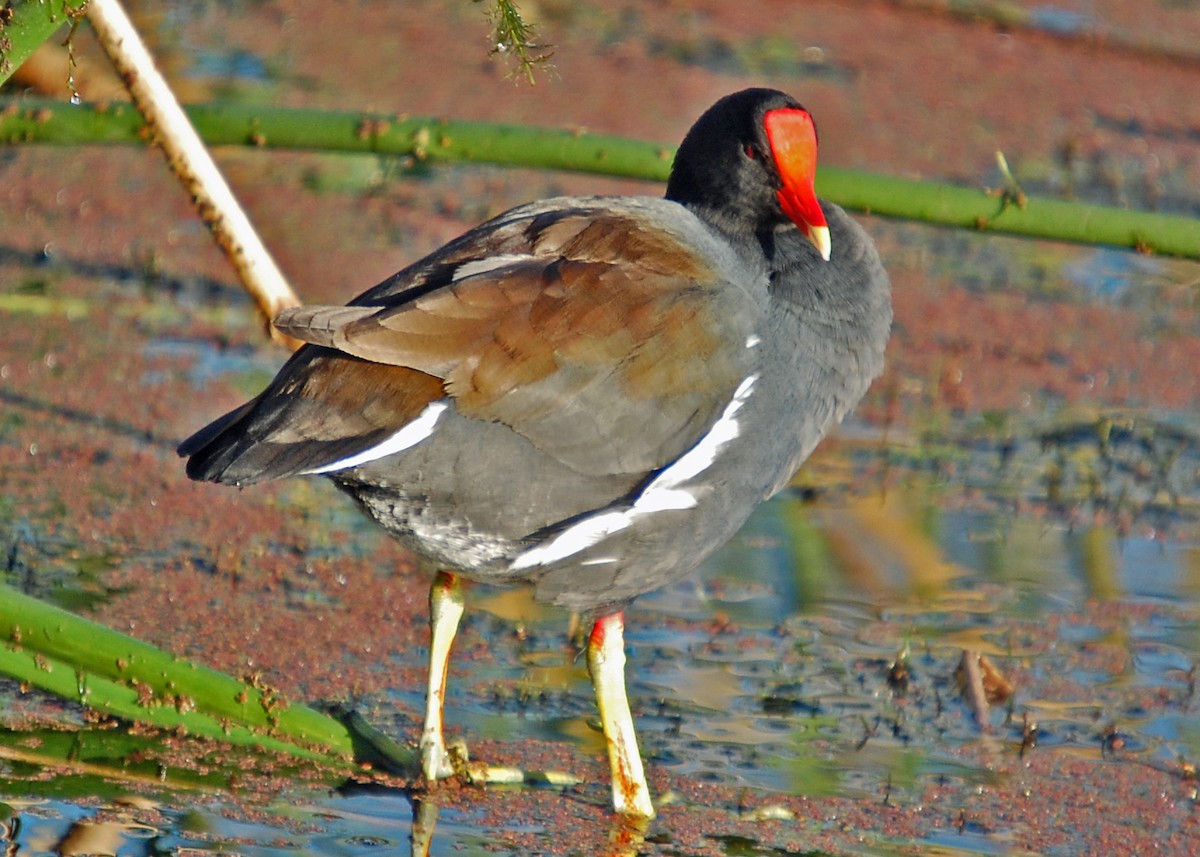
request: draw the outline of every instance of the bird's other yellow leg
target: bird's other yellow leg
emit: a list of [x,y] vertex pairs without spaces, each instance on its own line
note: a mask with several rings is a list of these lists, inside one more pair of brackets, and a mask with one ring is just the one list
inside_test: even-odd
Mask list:
[[644,773],[625,687],[624,618],[622,612],[618,611],[596,619],[587,646],[587,661],[595,692],[610,762],[614,809],[619,813],[648,819],[655,815]]
[[422,768],[425,778],[431,782],[452,777],[455,772],[445,741],[443,725],[443,711],[449,658],[452,644],[465,608],[461,582],[458,575],[441,570],[435,577],[430,592],[430,661],[425,722],[420,742]]

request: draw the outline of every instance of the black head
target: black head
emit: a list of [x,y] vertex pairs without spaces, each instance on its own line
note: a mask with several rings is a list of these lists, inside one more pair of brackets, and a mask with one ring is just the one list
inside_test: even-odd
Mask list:
[[816,163],[816,132],[810,114],[792,97],[775,89],[755,88],[734,93],[719,100],[696,121],[678,148],[665,196],[686,206],[717,227],[732,233],[763,232],[791,220],[828,259],[828,230],[812,186]]

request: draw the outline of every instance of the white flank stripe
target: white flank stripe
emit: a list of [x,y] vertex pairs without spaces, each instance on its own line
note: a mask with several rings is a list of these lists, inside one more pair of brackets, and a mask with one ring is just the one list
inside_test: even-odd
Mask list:
[[750,349],[756,347],[761,343],[761,339],[757,334],[752,334],[745,340],[745,348]]
[[633,516],[629,510],[624,511],[602,513],[581,520],[565,530],[553,539],[519,555],[513,562],[511,567],[516,571],[538,565],[546,565],[579,552],[597,543],[607,536],[627,527],[632,522]]
[[[521,570],[538,565],[547,565],[569,557],[596,544],[606,537],[626,528],[640,515],[661,511],[689,509],[699,502],[693,493],[680,487],[712,465],[723,448],[738,436],[740,431],[736,415],[751,394],[759,375],[751,375],[741,383],[719,419],[701,440],[650,483],[630,508],[620,511],[608,511],[580,520],[551,540],[517,556],[510,567],[514,570]],[[582,564],[599,564],[617,560],[606,557]]]
[[635,514],[644,514],[661,511],[680,510],[691,508],[697,505],[697,499],[690,491],[681,488],[677,489],[658,486],[658,479],[637,498],[631,511]]
[[[685,454],[658,476],[647,488],[634,504],[635,511],[647,503],[646,511],[658,511],[660,501],[667,504],[660,507],[666,509],[686,508],[695,505],[695,498],[688,494],[692,501],[686,506],[675,505],[674,495],[680,494],[679,487],[711,466],[722,449],[738,436],[740,431],[736,415],[750,395],[759,376],[755,374],[748,377],[740,384],[721,416],[706,435]],[[662,500],[655,499],[654,494],[663,494]]]
[[416,419],[406,424],[394,434],[380,443],[343,459],[321,467],[306,471],[305,474],[321,474],[351,468],[407,449],[432,435],[438,421],[449,404],[444,401],[436,401],[429,404]]

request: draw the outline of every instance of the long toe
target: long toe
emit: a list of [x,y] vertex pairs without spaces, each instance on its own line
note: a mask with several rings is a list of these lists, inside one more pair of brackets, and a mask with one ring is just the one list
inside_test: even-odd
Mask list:
[[456,774],[452,757],[445,744],[441,734],[434,736],[424,735],[420,743],[421,764],[424,777],[430,782],[434,782],[452,777]]

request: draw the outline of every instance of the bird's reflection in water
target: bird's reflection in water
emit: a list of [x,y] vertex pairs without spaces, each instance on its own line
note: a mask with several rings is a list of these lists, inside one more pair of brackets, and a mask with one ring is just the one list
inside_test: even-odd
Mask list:
[[431,852],[431,848],[438,815],[438,807],[435,802],[427,798],[414,798],[412,802],[413,816],[411,839],[412,847],[411,851],[412,857],[427,857]]

